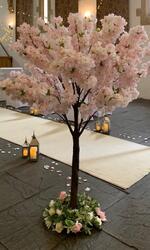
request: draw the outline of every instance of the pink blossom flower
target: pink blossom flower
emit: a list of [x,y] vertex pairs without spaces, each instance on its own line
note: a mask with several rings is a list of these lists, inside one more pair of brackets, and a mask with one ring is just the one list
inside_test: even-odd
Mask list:
[[105,222],[106,221],[107,221],[106,217],[105,212],[101,211],[101,209],[99,208],[94,209],[96,210],[96,214],[100,217],[101,221]]
[[45,25],[45,22],[40,16],[37,20],[37,24],[42,27]]
[[71,230],[73,233],[77,233],[81,231],[82,225],[82,224],[77,221],[75,225],[71,228]]
[[[150,62],[144,57],[150,53],[150,43],[144,27],[138,26],[131,28],[129,32],[125,32],[126,21],[123,17],[112,14],[104,17],[101,21],[102,29],[96,29],[96,21],[95,17],[86,18],[77,13],[75,14],[71,13],[68,18],[68,27],[63,26],[63,21],[61,17],[54,18],[51,22],[46,24],[42,18],[39,18],[37,22],[38,26],[34,27],[24,23],[18,28],[19,38],[11,47],[28,61],[28,64],[25,72],[16,73],[12,72],[9,79],[0,82],[0,88],[14,99],[19,99],[23,102],[33,105],[43,114],[49,113],[53,111],[60,114],[67,114],[68,112],[77,101],[81,102],[79,111],[83,120],[88,119],[96,111],[106,112],[115,110],[115,108],[127,106],[130,101],[137,98],[138,94],[137,85],[141,79],[150,74]],[[77,86],[78,91],[74,87]]]
[[61,201],[65,201],[63,200],[67,197],[67,193],[65,191],[61,191],[63,192],[60,192],[59,198]]

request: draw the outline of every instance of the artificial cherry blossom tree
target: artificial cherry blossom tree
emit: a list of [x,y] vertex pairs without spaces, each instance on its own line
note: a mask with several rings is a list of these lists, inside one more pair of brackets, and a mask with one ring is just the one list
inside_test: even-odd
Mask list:
[[[78,14],[70,14],[68,18],[68,27],[63,26],[63,20],[61,17],[55,18],[50,23],[46,23],[40,18],[37,23],[37,27],[32,27],[24,22],[18,29],[21,38],[12,46],[16,51],[27,60],[28,64],[26,65],[28,73],[12,72],[10,78],[1,83],[1,88],[15,99],[19,99],[23,102],[28,103],[36,107],[43,113],[55,112],[62,118],[67,125],[69,129],[73,139],[72,175],[71,192],[71,200],[70,205],[72,209],[77,208],[78,179],[79,165],[79,154],[80,150],[79,143],[79,139],[90,120],[97,111],[105,112],[112,111],[118,107],[125,107],[130,102],[138,97],[137,84],[142,77],[146,77],[149,72],[149,67],[150,63],[145,61],[145,56],[149,54],[149,39],[143,27],[139,26],[131,28],[129,32],[125,31],[126,22],[124,18],[111,14],[101,19],[102,29],[97,28],[97,20],[93,17],[89,18],[83,17]],[[71,127],[67,117],[67,113],[72,107],[74,114],[74,121]],[[79,118],[79,113],[81,116],[81,121]]]

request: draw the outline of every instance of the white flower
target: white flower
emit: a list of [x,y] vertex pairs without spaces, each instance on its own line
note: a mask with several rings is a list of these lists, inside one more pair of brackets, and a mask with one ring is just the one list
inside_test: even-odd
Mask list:
[[43,219],[45,220],[45,223],[48,229],[51,227],[52,222],[47,218]]
[[55,202],[54,200],[51,200],[49,204],[49,208],[50,207],[54,206]]
[[47,216],[49,212],[50,211],[46,211],[46,209],[43,213],[43,217],[47,217]]
[[102,223],[101,219],[97,216],[95,217],[96,223],[97,221],[100,227],[102,224]]
[[92,220],[94,216],[94,213],[93,212],[89,212],[88,215],[89,215],[89,219]]
[[58,222],[60,223],[56,223],[55,231],[59,233],[61,233],[63,230],[64,229],[63,224],[62,222]]
[[62,214],[62,210],[58,209],[56,209],[56,214],[61,215]]
[[50,208],[49,213],[50,217],[51,216],[55,214],[55,209],[54,208]]

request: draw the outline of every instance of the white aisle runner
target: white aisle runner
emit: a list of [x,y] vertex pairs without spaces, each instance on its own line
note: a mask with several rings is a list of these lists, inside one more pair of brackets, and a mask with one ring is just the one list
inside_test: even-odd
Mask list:
[[[81,156],[80,169],[96,177],[107,181],[123,188],[128,188],[150,172],[150,148],[145,146],[110,136],[107,136],[85,130],[81,137],[80,146]],[[30,139],[34,129],[40,143],[40,152],[48,156],[65,163],[71,165],[72,151],[72,138],[66,125],[43,119],[8,110],[6,109],[0,108],[0,137],[15,143],[22,145],[24,141],[24,137],[26,136]]]

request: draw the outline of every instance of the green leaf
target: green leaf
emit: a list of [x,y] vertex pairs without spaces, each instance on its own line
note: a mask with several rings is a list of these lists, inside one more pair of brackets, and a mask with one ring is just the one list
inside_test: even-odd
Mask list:
[[68,227],[71,227],[76,223],[71,220],[66,219],[65,221],[65,225]]

